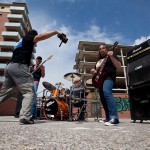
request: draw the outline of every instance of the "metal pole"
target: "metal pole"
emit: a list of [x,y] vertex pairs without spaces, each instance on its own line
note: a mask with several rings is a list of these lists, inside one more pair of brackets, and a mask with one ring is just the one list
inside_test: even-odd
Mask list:
[[98,106],[97,108],[98,103],[98,99],[97,88],[95,90],[96,99],[97,101],[96,105],[96,109],[97,121],[98,119]]

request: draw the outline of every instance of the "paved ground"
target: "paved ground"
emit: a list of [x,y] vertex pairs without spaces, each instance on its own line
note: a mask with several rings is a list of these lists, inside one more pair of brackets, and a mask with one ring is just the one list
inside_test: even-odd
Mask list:
[[103,124],[98,122],[91,119],[86,122],[70,121],[58,121],[40,120],[36,120],[34,125],[19,125],[19,119],[13,117],[13,116],[9,117],[3,116],[5,117],[0,117],[0,150],[150,150],[150,121],[145,121],[140,124],[138,120],[135,124],[129,119],[120,119],[121,123],[117,126],[106,126]]

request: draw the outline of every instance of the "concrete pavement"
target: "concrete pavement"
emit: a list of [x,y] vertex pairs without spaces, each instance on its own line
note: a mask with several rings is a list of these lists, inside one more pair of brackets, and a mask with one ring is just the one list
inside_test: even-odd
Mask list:
[[133,122],[129,119],[120,119],[120,124],[117,126],[106,126],[102,123],[97,122],[92,119],[87,119],[89,120],[85,122],[71,121],[61,121],[39,120],[35,120],[35,124],[31,125],[19,125],[19,119],[12,116],[0,116],[0,150],[150,150],[150,121],[144,121],[141,124],[138,120],[136,123],[130,123]]

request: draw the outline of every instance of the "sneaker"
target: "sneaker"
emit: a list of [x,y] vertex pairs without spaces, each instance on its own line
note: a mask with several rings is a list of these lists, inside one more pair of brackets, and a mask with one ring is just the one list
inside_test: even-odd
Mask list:
[[104,123],[108,122],[108,120],[106,119],[102,119],[97,122]]
[[28,120],[24,118],[22,119],[20,119],[20,123],[21,125],[24,124],[34,124],[34,120],[35,119],[31,118]]
[[114,126],[118,124],[119,124],[119,120],[117,119],[112,119],[108,122],[105,122],[105,125],[108,126]]

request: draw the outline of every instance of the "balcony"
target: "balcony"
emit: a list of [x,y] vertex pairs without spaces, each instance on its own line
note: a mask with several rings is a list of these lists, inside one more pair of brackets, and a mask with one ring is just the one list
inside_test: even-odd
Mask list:
[[6,41],[0,41],[0,47],[3,48],[8,48],[13,50],[14,48],[14,46],[16,42]]
[[97,62],[88,62],[80,61],[78,65],[78,69],[81,69],[85,67],[85,68],[87,67],[90,68],[88,67],[93,68],[94,68],[94,67],[96,63]]
[[79,50],[78,57],[77,55],[76,60],[81,59],[79,60],[83,60],[83,57],[86,56],[88,60],[89,59],[93,58],[93,60],[97,60],[98,58],[98,51],[91,51]]
[[10,10],[12,14],[23,14],[23,15],[26,21],[27,19],[28,21],[28,17],[25,7],[14,6],[10,6]]
[[25,20],[22,14],[8,14],[7,17],[9,20],[9,22],[18,22],[22,24],[23,28],[27,28],[27,25]]
[[6,22],[4,26],[5,26],[7,30],[11,30],[19,32],[19,33],[21,37],[25,35],[25,31],[24,31],[22,26],[21,23],[20,23]]
[[0,63],[0,70],[4,70],[7,64],[3,63]]
[[6,59],[10,59],[12,56],[12,52],[0,52],[0,58]]
[[0,76],[0,83],[3,83],[5,78],[4,76]]
[[21,38],[20,34],[17,32],[4,31],[3,30],[2,35],[4,38],[5,39],[12,39],[16,41],[16,42],[20,40]]

